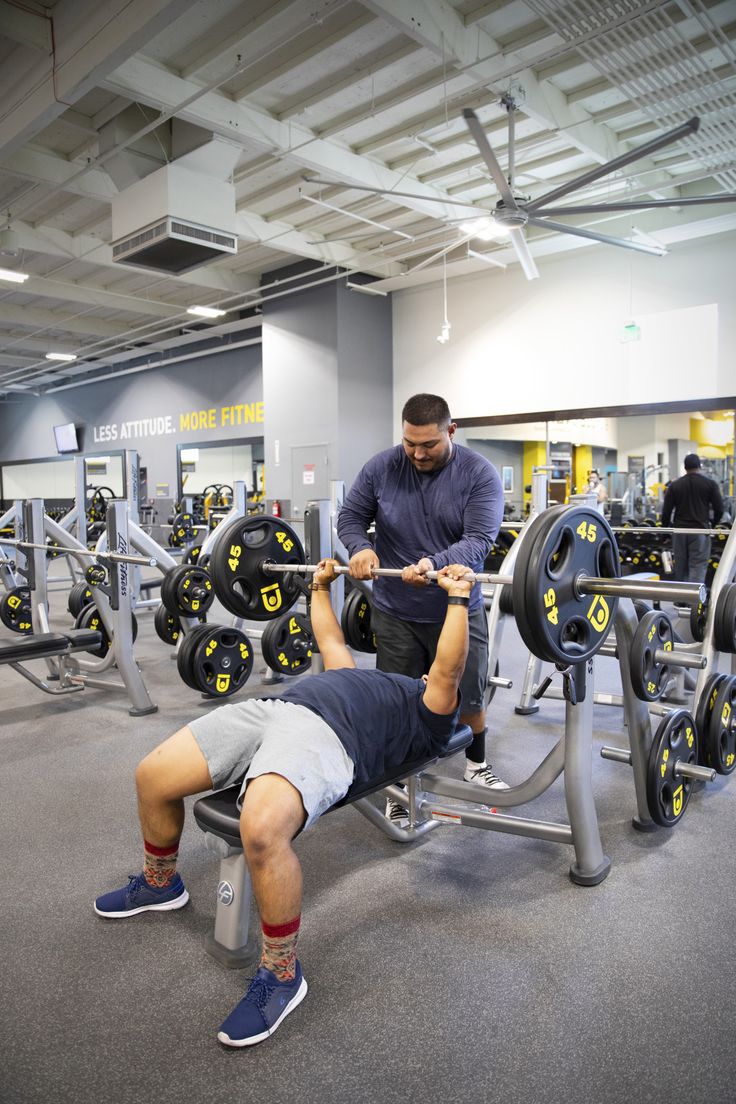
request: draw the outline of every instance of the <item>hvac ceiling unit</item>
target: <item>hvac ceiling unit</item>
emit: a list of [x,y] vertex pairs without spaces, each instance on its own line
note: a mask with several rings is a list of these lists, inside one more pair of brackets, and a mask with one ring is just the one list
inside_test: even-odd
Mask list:
[[165,166],[122,191],[112,200],[113,262],[173,275],[184,273],[224,256],[237,254],[235,195],[234,185],[178,165],[174,162]]

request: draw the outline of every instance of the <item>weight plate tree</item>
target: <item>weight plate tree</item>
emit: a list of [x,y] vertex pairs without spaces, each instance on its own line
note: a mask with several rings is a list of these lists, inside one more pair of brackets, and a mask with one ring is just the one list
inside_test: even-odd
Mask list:
[[302,592],[294,577],[287,573],[276,577],[266,574],[262,569],[263,563],[304,564],[303,548],[295,531],[281,519],[268,516],[253,516],[246,518],[236,518],[226,526],[218,538],[211,556],[209,568],[218,598],[228,611],[238,617],[251,620],[270,620],[291,608]]
[[697,764],[698,744],[695,721],[686,709],[678,709],[667,715],[659,725],[650,749],[646,783],[647,802],[651,817],[660,826],[671,827],[676,824],[684,812],[692,792],[693,780],[680,774],[677,769],[678,764]]
[[521,544],[514,570],[512,587],[514,612],[522,639],[531,652],[546,661],[564,665],[581,662],[593,656],[602,645],[615,618],[618,601],[616,597],[581,593],[575,584],[585,576],[615,579],[621,577],[618,552],[612,531],[603,516],[590,508],[559,506],[549,509],[529,523],[529,530]]
[[272,670],[288,675],[298,675],[308,670],[311,665],[312,654],[316,649],[308,618],[300,613],[287,613],[268,623],[261,638],[261,648],[263,659]]

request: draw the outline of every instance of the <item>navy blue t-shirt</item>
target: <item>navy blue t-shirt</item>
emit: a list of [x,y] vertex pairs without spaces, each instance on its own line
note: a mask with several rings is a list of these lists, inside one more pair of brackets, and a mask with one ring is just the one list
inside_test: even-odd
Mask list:
[[442,715],[431,712],[423,703],[424,680],[370,669],[340,668],[311,676],[280,695],[282,700],[304,706],[322,718],[335,732],[355,766],[354,782],[367,784],[408,760],[432,757],[443,752],[456,727],[459,707],[452,714]]

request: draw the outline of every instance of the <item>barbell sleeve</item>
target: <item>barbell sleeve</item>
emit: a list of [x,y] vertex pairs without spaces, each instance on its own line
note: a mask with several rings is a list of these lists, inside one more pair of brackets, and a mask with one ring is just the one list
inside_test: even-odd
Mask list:
[[656,649],[654,655],[654,661],[658,664],[665,665],[669,667],[677,667],[703,670],[707,665],[707,659],[705,655],[698,653],[684,653],[676,650],[668,651],[661,649]]
[[676,776],[680,776],[703,782],[714,782],[716,775],[715,769],[702,766],[677,760],[673,769]]

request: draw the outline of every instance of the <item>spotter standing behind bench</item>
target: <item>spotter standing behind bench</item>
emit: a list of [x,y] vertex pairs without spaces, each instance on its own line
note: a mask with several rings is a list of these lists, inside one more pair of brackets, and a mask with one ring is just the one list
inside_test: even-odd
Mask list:
[[366,784],[407,761],[440,755],[457,725],[460,683],[468,650],[468,607],[471,583],[464,565],[442,567],[437,583],[448,595],[446,614],[435,657],[426,680],[372,670],[357,669],[332,610],[329,592],[335,561],[324,560],[314,575],[311,620],[326,671],[301,681],[274,699],[253,699],[224,706],[184,727],[140,762],[136,772],[139,815],[144,842],[144,869],[125,887],[97,898],[94,909],[101,917],[124,918],[143,912],[179,909],[190,899],[175,866],[184,819],[184,797],[214,788],[221,789],[243,778],[241,836],[263,929],[262,962],[245,996],[219,1028],[218,1039],[229,1046],[248,1046],[267,1038],[306,995],[307,985],[295,954],[301,910],[302,872],[291,842],[297,834],[346,794],[353,781]]

